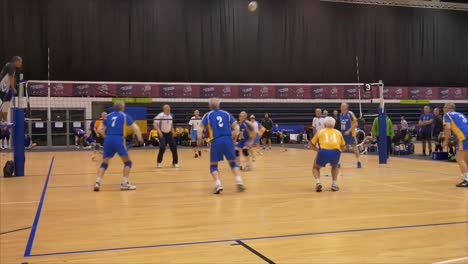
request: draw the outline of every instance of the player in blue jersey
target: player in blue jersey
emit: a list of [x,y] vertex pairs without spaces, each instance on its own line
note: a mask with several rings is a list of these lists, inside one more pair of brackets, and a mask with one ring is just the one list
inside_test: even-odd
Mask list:
[[210,162],[210,171],[215,181],[215,187],[213,193],[216,194],[220,194],[223,190],[223,189],[219,175],[218,166],[218,162],[223,160],[225,156],[229,163],[236,180],[238,191],[244,191],[245,189],[238,164],[237,165],[234,143],[233,139],[239,135],[239,126],[233,116],[229,113],[220,109],[220,98],[210,98],[209,105],[211,111],[204,115],[200,128],[197,132],[198,134],[198,138],[202,138],[204,128],[206,128],[211,145]]
[[247,113],[243,110],[239,115],[239,126],[240,132],[238,140],[236,147],[236,152],[237,160],[238,164],[241,164],[240,152],[242,151],[242,155],[246,158],[246,166],[240,166],[241,169],[246,170],[252,170],[252,164],[250,158],[250,150],[252,146],[255,139],[255,131],[254,124],[247,120]]
[[121,185],[121,190],[135,190],[136,186],[130,184],[128,180],[129,174],[132,166],[132,162],[129,157],[125,142],[125,138],[127,135],[127,126],[131,127],[139,142],[143,144],[143,140],[141,132],[139,128],[134,122],[132,118],[124,113],[125,106],[124,102],[119,101],[114,103],[114,107],[115,111],[107,115],[100,126],[98,131],[104,138],[103,160],[99,169],[98,174],[94,188],[94,191],[99,191],[100,189],[102,179],[108,167],[109,160],[117,153],[124,164],[123,177]]
[[357,146],[356,133],[356,128],[358,125],[357,119],[353,112],[348,110],[349,105],[346,103],[341,103],[340,124],[340,129],[343,136],[347,145],[351,147],[357,159],[357,169],[362,167],[360,160],[360,155],[359,150]]
[[430,107],[428,106],[424,106],[424,110],[423,114],[420,115],[420,118],[418,124],[420,127],[420,136],[422,143],[422,156],[426,156],[426,143],[427,143],[429,150],[429,155],[431,155],[432,151],[432,133],[434,120],[434,116],[430,111]]
[[455,186],[460,187],[468,187],[468,119],[465,115],[461,113],[455,112],[455,103],[446,103],[444,107],[444,138],[443,147],[446,148],[448,144],[448,141],[452,132],[455,136],[457,140],[456,148],[457,150],[456,156],[456,160],[459,165],[461,171],[463,175],[463,181]]

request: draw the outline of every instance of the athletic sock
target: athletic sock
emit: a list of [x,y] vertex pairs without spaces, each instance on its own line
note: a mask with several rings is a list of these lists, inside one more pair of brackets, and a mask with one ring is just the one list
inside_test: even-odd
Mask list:
[[128,175],[126,178],[125,175],[122,179],[122,185],[127,185],[128,183]]
[[236,183],[239,184],[243,184],[243,181],[241,176],[239,175],[237,176],[235,176]]
[[321,184],[321,180],[320,179],[316,179],[316,183],[319,184]]
[[220,180],[216,180],[215,182],[216,186],[221,186],[221,181]]
[[468,173],[464,173],[464,180],[467,181],[468,181]]
[[332,185],[334,186],[337,186],[337,181],[332,181]]
[[97,177],[96,182],[97,183],[101,183],[102,178],[101,177]]

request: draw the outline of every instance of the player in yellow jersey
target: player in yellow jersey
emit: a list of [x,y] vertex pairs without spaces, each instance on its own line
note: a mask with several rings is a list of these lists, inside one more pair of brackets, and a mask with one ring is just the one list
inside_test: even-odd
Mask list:
[[331,117],[326,117],[324,121],[325,125],[325,128],[316,133],[311,142],[311,149],[318,152],[314,163],[313,170],[313,174],[316,180],[316,191],[321,193],[322,189],[322,185],[320,179],[320,169],[330,163],[332,170],[332,178],[333,180],[331,190],[334,191],[338,191],[337,178],[339,174],[339,164],[341,153],[344,149],[346,143],[340,131],[334,129],[335,123],[335,119]]
[[446,103],[444,107],[444,127],[445,139],[443,143],[444,148],[448,147],[448,141],[452,132],[454,134],[457,140],[457,146],[456,144],[457,153],[456,160],[459,165],[461,171],[463,175],[463,181],[455,186],[458,187],[468,187],[468,118],[463,114],[455,111],[455,103]]

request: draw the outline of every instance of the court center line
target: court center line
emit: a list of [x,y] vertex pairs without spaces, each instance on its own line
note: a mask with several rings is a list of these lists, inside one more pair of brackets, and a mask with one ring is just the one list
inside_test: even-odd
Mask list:
[[43,189],[36,213],[33,224],[31,228],[30,236],[29,237],[26,247],[24,255],[24,257],[27,257],[31,255],[31,252],[36,232],[39,220],[41,213],[44,200],[47,188],[51,173],[54,162],[55,157],[53,156],[51,160],[47,176],[45,180],[44,186]]
[[236,240],[236,242],[254,254],[262,259],[266,262],[270,264],[275,264],[275,262],[274,262],[262,254],[246,244],[240,240]]
[[435,264],[446,264],[450,263],[459,262],[466,260],[468,260],[468,257],[461,257],[463,258],[452,259],[444,261],[432,263]]
[[345,230],[316,232],[293,234],[279,235],[269,236],[253,237],[239,238],[214,240],[187,242],[159,244],[136,246],[112,248],[94,249],[73,251],[69,251],[46,253],[31,254],[24,257],[33,257],[57,255],[80,254],[86,253],[101,252],[111,251],[128,250],[150,248],[172,247],[181,246],[222,243],[229,242],[235,242],[239,240],[243,241],[275,239],[281,238],[302,237],[331,234],[352,233],[387,230],[404,229],[428,227],[439,226],[443,226],[463,224],[468,224],[468,221],[463,221],[459,222],[452,222],[436,223],[412,225],[369,228]]
[[31,229],[31,227],[24,227],[26,228],[21,228],[13,230],[6,231],[4,232],[0,232],[0,235],[2,235],[15,232],[21,231],[29,229]]

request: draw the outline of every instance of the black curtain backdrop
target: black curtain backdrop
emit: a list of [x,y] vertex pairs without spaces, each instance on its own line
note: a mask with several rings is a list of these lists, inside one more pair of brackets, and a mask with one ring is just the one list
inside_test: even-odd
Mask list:
[[15,54],[25,57],[25,69],[28,79],[47,79],[47,47],[51,52],[51,79],[60,80],[235,82],[356,82],[355,55],[359,56],[361,80],[366,82],[382,80],[388,85],[435,86],[468,86],[468,12],[319,2],[318,0],[259,0],[259,9],[254,14],[247,11],[248,0],[0,0],[0,58],[3,62]]

